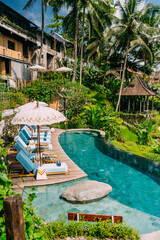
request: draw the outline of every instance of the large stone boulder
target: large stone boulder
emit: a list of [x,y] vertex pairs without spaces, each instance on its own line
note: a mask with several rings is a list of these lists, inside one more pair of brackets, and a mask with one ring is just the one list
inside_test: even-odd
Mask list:
[[87,181],[82,182],[74,185],[68,188],[63,192],[62,197],[66,200],[73,203],[84,203],[89,202],[96,201],[106,196],[112,191],[112,187],[109,185],[108,184],[96,181],[87,180]]

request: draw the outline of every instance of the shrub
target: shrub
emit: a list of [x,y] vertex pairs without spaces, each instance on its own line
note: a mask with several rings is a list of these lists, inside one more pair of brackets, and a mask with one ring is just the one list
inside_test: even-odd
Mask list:
[[99,239],[109,238],[116,239],[130,239],[139,240],[140,238],[138,232],[136,231],[131,227],[130,227],[126,224],[114,224],[108,221],[104,221],[95,223],[81,221],[79,222],[73,222],[75,221],[66,222],[65,220],[61,220],[59,221],[55,221],[47,224],[45,228],[44,229],[46,240],[49,240],[57,238],[66,238],[67,236],[71,237],[84,236],[87,238],[91,239],[91,238],[95,237]]
[[54,83],[52,82],[45,82],[37,80],[31,82],[31,85],[26,85],[28,86],[24,87],[23,92],[28,98],[29,96],[30,101],[35,98],[37,100],[45,102],[49,104],[51,100],[53,100],[56,93],[57,93],[55,87]]
[[132,124],[136,122],[140,123],[144,121],[145,119],[144,114],[136,114],[128,113],[120,112],[118,113],[119,117],[123,119],[123,121],[125,121]]
[[4,118],[5,122],[5,127],[2,134],[2,138],[4,141],[4,145],[7,146],[11,144],[14,140],[14,138],[17,134],[18,136],[18,127],[19,129],[18,125],[15,125],[11,124],[11,121],[13,117],[13,114],[12,116],[8,116]]
[[5,101],[2,102],[0,106],[0,111],[2,111],[6,109],[10,109],[18,107],[20,105],[21,105],[25,104],[26,98],[22,92],[18,92],[15,91],[11,92],[9,94],[9,100]]
[[26,104],[25,103],[26,99],[25,95],[21,92],[10,92],[10,104],[9,102],[10,106],[9,108],[14,108],[20,105]]

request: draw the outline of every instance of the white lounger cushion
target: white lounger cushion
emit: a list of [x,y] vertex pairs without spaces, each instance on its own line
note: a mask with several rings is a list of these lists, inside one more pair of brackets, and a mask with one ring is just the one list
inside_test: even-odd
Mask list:
[[48,164],[44,164],[42,165],[46,171],[46,173],[62,173],[60,172],[64,173],[69,171],[68,170],[67,164],[62,162],[61,165],[62,166],[57,166],[57,164],[55,163]]

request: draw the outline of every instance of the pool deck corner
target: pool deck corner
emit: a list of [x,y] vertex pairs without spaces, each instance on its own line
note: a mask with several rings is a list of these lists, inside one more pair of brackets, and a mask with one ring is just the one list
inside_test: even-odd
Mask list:
[[55,131],[52,135],[52,140],[51,140],[54,152],[58,152],[59,160],[66,163],[68,167],[68,173],[64,174],[49,175],[47,180],[36,180],[35,177],[23,177],[23,182],[21,178],[12,178],[13,185],[12,187],[16,194],[22,194],[23,192],[24,187],[46,185],[60,183],[68,181],[75,180],[80,178],[87,177],[87,174],[76,165],[65,153],[59,143],[58,139],[60,134],[64,132],[65,132],[65,130],[59,129],[55,129]]
[[160,240],[160,231],[156,231],[156,232],[149,233],[147,234],[141,235],[141,240]]

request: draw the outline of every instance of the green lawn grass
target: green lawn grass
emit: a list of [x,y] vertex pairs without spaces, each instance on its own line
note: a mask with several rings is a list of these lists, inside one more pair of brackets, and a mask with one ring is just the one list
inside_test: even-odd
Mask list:
[[140,145],[136,143],[129,141],[125,142],[125,143],[117,141],[118,140],[112,140],[111,143],[113,145],[116,147],[128,152],[144,157],[152,160],[158,162],[160,162],[160,154],[156,154],[152,148],[151,146]]
[[135,142],[133,143],[137,142],[137,135],[129,130],[126,126],[122,125],[120,128],[120,132],[119,137],[121,139],[125,142],[129,142],[127,141],[131,142]]
[[117,140],[111,140],[111,144],[118,148],[131,153],[147,158],[157,162],[160,162],[160,154],[155,153],[151,146],[141,145],[137,143],[137,135],[129,130],[127,127],[122,125],[120,128],[120,132],[118,137]]

